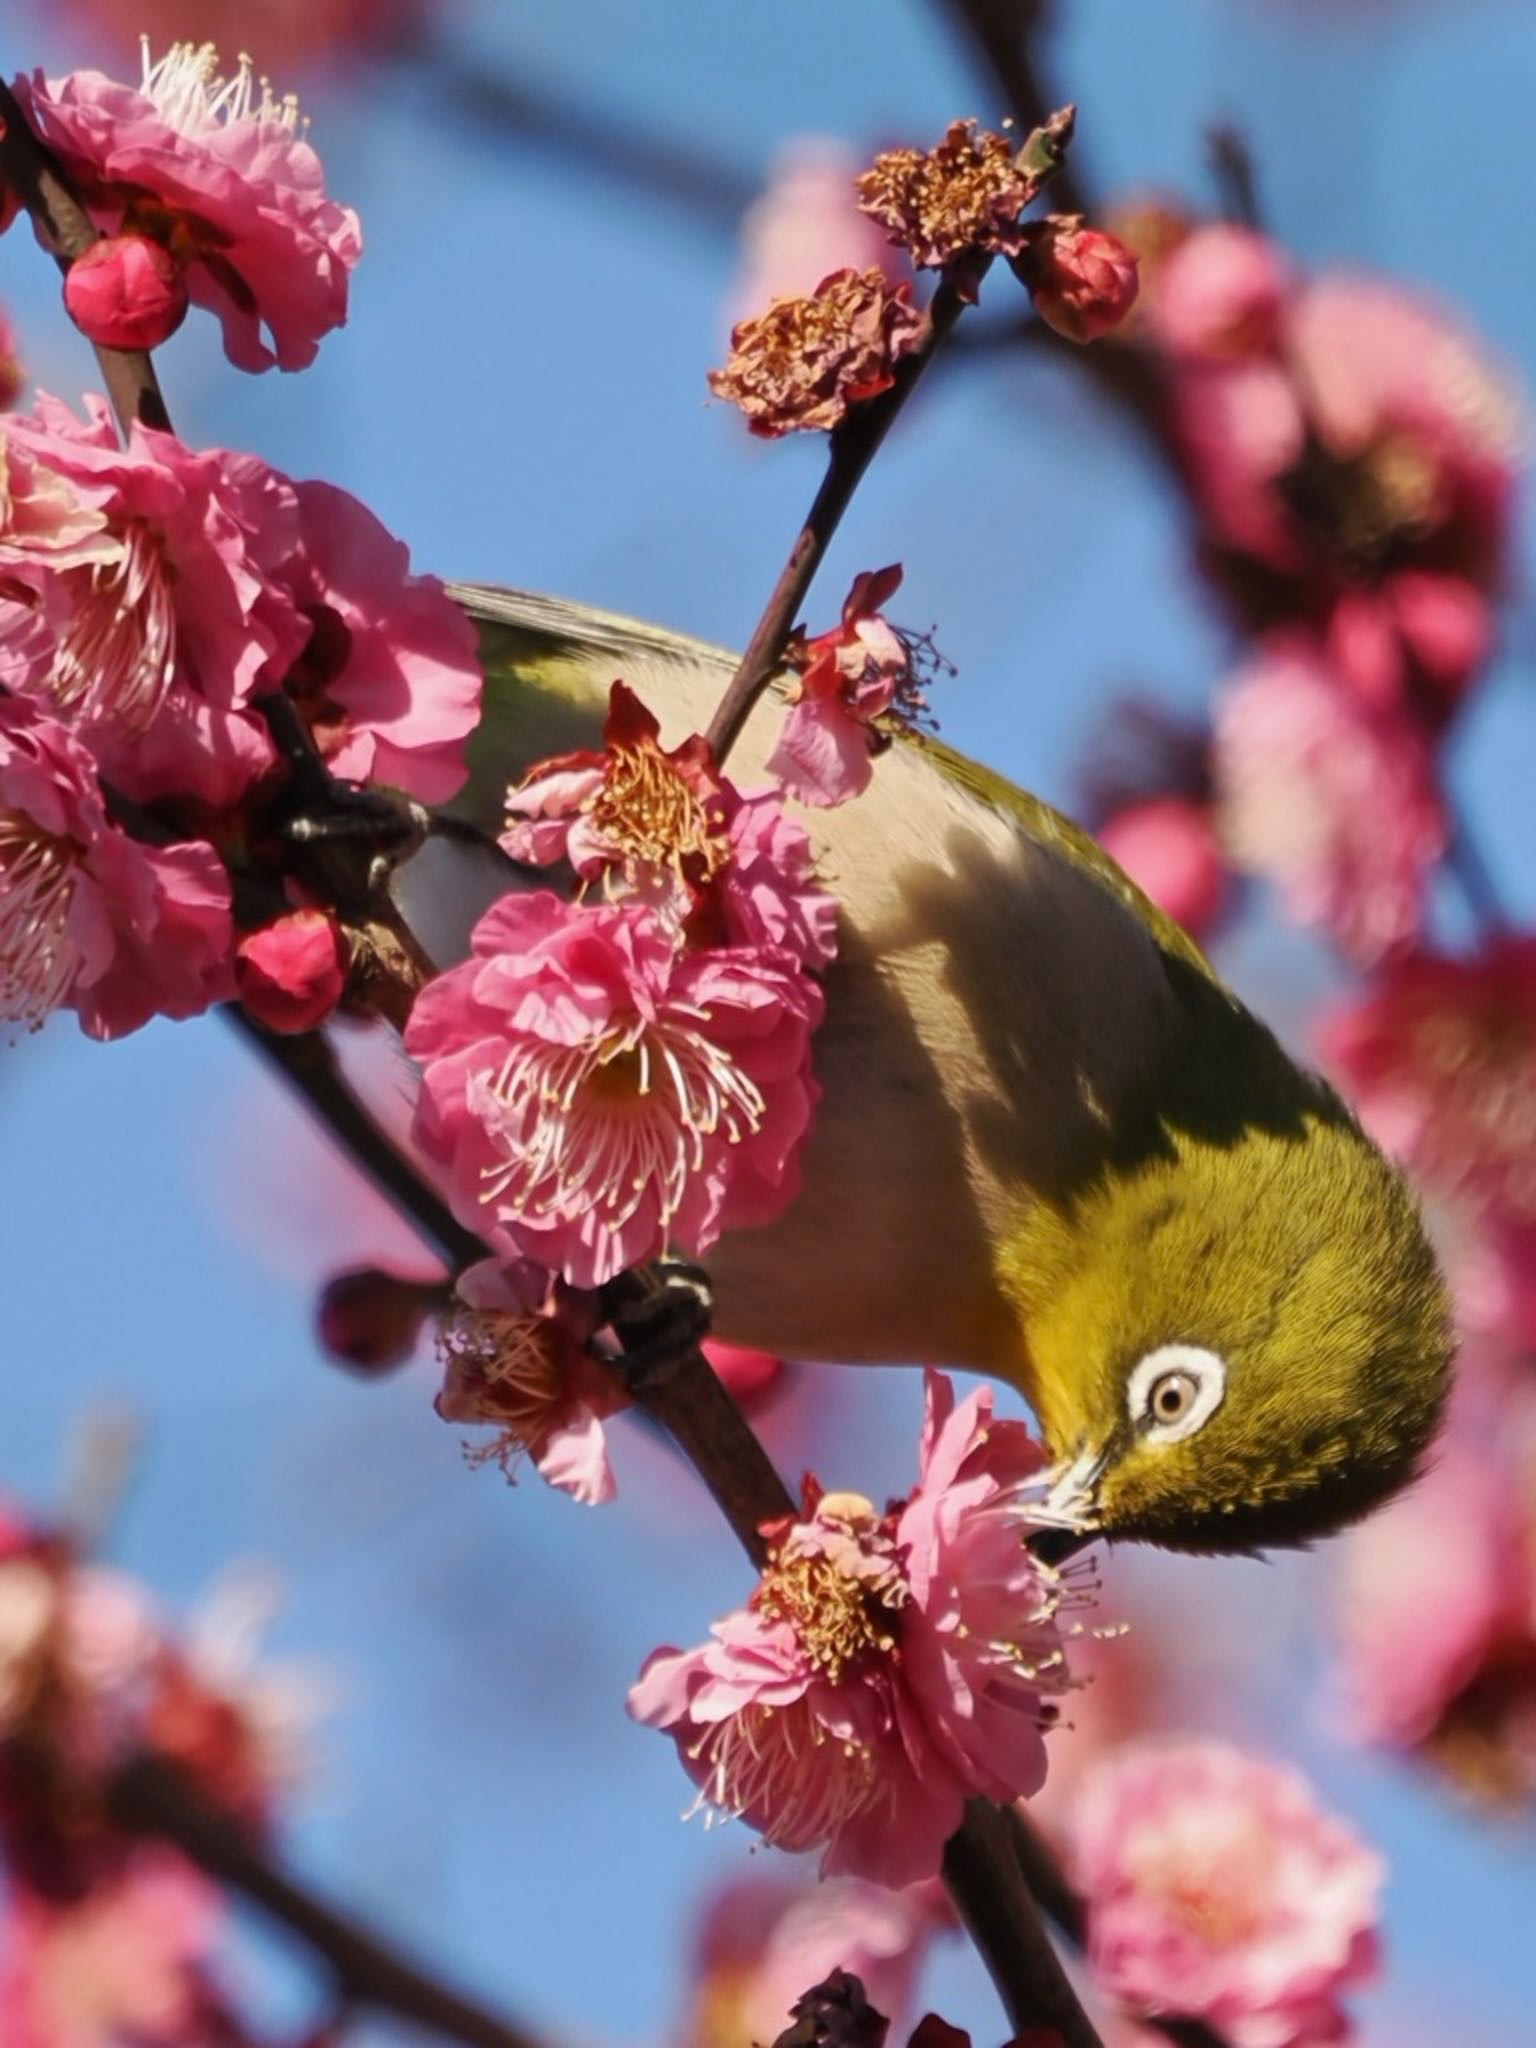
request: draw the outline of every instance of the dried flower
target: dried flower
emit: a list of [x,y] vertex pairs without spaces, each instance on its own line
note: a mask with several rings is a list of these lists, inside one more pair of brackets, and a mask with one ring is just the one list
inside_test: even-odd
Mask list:
[[[1053,129],[1037,131],[1017,152],[1007,136],[978,128],[974,121],[952,121],[939,144],[926,153],[906,146],[881,153],[855,183],[862,209],[885,227],[919,267],[940,268],[970,250],[1014,256],[1024,246],[1025,234],[1019,217],[1038,192],[1070,134],[1071,112],[1053,116]],[[1049,132],[1053,140],[1048,152],[1039,146]]]
[[982,1388],[957,1408],[949,1380],[929,1372],[920,1485],[884,1516],[856,1494],[808,1494],[804,1516],[781,1531],[752,1602],[715,1625],[712,1642],[695,1650],[654,1652],[630,1696],[631,1713],[673,1735],[703,1805],[745,1820],[776,1847],[823,1850],[822,1869],[901,1886],[936,1874],[945,1841],[973,1793],[1005,1801],[1035,1791],[1045,1776],[1042,1730],[1055,1716],[1047,1697],[1067,1684],[1057,1619],[1063,1583],[1023,1547],[1029,1501],[1039,1493],[1043,1459],[1021,1424],[993,1421],[990,1391]]
[[925,330],[924,315],[912,305],[906,284],[891,284],[878,268],[839,270],[824,278],[810,297],[777,299],[762,313],[740,322],[732,331],[730,356],[723,369],[709,373],[713,393],[738,404],[754,434],[772,439],[790,431],[835,429],[853,404],[877,395],[891,386],[898,362],[919,347]]

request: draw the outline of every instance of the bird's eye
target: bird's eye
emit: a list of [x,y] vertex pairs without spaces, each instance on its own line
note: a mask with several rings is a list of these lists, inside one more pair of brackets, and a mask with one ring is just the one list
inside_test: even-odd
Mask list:
[[1219,1355],[1202,1347],[1186,1344],[1162,1345],[1142,1358],[1133,1369],[1127,1383],[1127,1403],[1130,1420],[1149,1437],[1163,1444],[1179,1441],[1201,1428],[1220,1404],[1225,1392],[1226,1366]]

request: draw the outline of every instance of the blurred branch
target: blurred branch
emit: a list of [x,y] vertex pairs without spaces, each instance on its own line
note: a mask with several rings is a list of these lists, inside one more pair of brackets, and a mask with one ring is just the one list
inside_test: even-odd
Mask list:
[[[100,237],[51,153],[35,138],[12,91],[0,81],[0,184],[8,185],[28,212],[42,243],[63,272]],[[96,346],[95,351],[109,398],[125,438],[134,422],[168,431],[169,418],[150,355],[144,351],[124,351]]]
[[390,2014],[468,2048],[541,2048],[535,2038],[412,1964],[359,1923],[328,1906],[277,1866],[251,1836],[205,1803],[183,1773],[163,1758],[148,1752],[129,1757],[112,1772],[105,1791],[110,1820],[127,1832],[168,1842],[217,1882],[240,1894],[308,1947],[329,1968],[339,1999],[347,2009],[368,2008]]
[[572,174],[620,188],[627,196],[657,200],[713,234],[734,235],[742,213],[756,196],[760,185],[750,172],[678,139],[677,133],[644,126],[627,113],[598,108],[519,73],[516,77],[476,68],[451,44],[426,39],[407,50],[412,70],[442,102],[453,117],[500,141],[539,149]]
[[[1042,85],[1035,56],[1036,40],[1049,21],[1051,0],[935,0],[941,12],[947,15],[974,49],[990,79],[1001,92],[1006,104],[995,112],[1010,117],[1027,133],[1044,123],[1056,101]],[[1070,163],[1057,172],[1053,182],[1057,211],[1075,213],[1086,211],[1077,177]]]
[[1254,231],[1262,231],[1263,223],[1252,156],[1242,132],[1229,122],[1212,126],[1206,136],[1208,159],[1221,210],[1227,220]]

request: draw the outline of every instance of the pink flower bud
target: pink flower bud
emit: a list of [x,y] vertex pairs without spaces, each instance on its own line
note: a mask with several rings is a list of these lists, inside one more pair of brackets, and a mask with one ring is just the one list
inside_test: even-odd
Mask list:
[[241,939],[236,951],[235,976],[238,996],[249,1015],[270,1031],[292,1034],[314,1029],[330,1015],[343,993],[349,957],[347,944],[336,922],[325,911],[306,909],[288,913]]
[[1101,845],[1154,902],[1198,939],[1210,931],[1226,907],[1230,878],[1218,847],[1210,806],[1188,798],[1170,795],[1133,802],[1116,811],[1097,831]]
[[316,1308],[316,1329],[321,1345],[334,1360],[361,1374],[383,1373],[407,1361],[415,1348],[427,1316],[441,1291],[441,1284],[405,1278],[374,1267],[361,1267],[338,1273],[326,1283]]
[[1030,287],[1036,311],[1055,331],[1077,342],[1090,341],[1118,327],[1138,296],[1138,264],[1135,255],[1112,234],[1082,226],[1074,217],[1049,218],[1043,225],[1051,231],[1033,244],[1034,264]]
[[189,303],[187,286],[179,264],[161,244],[140,234],[103,237],[76,259],[64,277],[63,292],[66,309],[77,327],[96,345],[120,349],[150,349],[165,341],[182,323]]

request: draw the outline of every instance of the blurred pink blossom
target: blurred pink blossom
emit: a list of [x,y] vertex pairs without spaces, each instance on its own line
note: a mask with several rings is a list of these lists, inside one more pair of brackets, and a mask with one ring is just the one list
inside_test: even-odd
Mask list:
[[1356,1739],[1412,1750],[1438,1737],[1454,1743],[1459,1712],[1475,1682],[1498,1666],[1523,1662],[1527,1670],[1527,1720],[1536,1735],[1536,1517],[1531,1507],[1530,1480],[1536,1473],[1536,1416],[1522,1374],[1507,1386],[1493,1386],[1464,1366],[1446,1426],[1424,1477],[1383,1511],[1349,1532],[1336,1550],[1334,1631],[1338,1647],[1337,1685],[1346,1729]]
[[580,1286],[595,1286],[660,1251],[670,1239],[697,1254],[728,1228],[765,1220],[788,1202],[796,1183],[795,1155],[814,1101],[808,1039],[821,1014],[821,994],[790,955],[744,948],[681,949],[657,913],[640,906],[568,903],[541,891],[501,898],[475,926],[472,958],[431,982],[417,997],[405,1036],[406,1049],[425,1067],[413,1136],[429,1157],[448,1168],[454,1212],[471,1227],[503,1229],[516,1248]]
[[431,11],[433,0],[261,0],[254,7],[249,0],[68,0],[72,12],[84,19],[94,34],[110,38],[125,57],[137,58],[145,35],[152,47],[208,41],[221,48],[249,50],[255,70],[290,72],[318,62],[344,64],[406,46],[421,17]]
[[1476,344],[1433,307],[1379,280],[1333,273],[1291,292],[1266,349],[1251,328],[1247,350],[1226,358],[1191,349],[1179,323],[1192,303],[1178,291],[1180,262],[1199,267],[1217,235],[1237,274],[1260,275],[1263,256],[1231,230],[1198,230],[1164,265],[1157,301],[1172,324],[1171,423],[1212,550],[1228,564],[1222,587],[1238,598],[1250,631],[1305,620],[1319,636],[1334,670],[1370,704],[1407,709],[1434,731],[1444,724],[1489,646],[1506,551],[1519,427],[1511,392]]
[[882,617],[881,608],[900,586],[902,570],[895,565],[858,575],[844,602],[840,624],[829,632],[792,644],[788,659],[797,672],[777,744],[767,766],[790,794],[813,806],[832,807],[862,793],[872,777],[872,756],[887,742],[875,721],[893,712],[913,717],[925,708],[917,692],[910,648]]
[[597,1322],[596,1305],[573,1290],[552,1286],[549,1275],[531,1262],[486,1260],[460,1275],[456,1285],[459,1305],[445,1312],[439,1327],[438,1350],[445,1377],[435,1406],[445,1421],[493,1425],[498,1437],[476,1460],[493,1457],[510,1478],[516,1459],[526,1454],[548,1483],[588,1505],[606,1502],[617,1491],[607,1456],[603,1421],[628,1403],[619,1376],[591,1355],[587,1347]]
[[159,242],[137,233],[101,237],[72,262],[64,277],[64,304],[75,325],[97,346],[119,349],[151,349],[160,345],[182,324],[189,302],[185,280],[174,258]]
[[1320,1810],[1299,1774],[1212,1741],[1143,1741],[1099,1762],[1085,1778],[1069,1832],[1070,1873],[1087,1906],[1089,1967],[1102,1986],[1136,2011],[1204,2019],[1237,2048],[1313,2048],[1348,2037],[1338,1994],[1367,1981],[1374,1971],[1382,1864],[1344,1825]]
[[911,276],[909,266],[881,228],[858,208],[853,182],[864,160],[846,145],[830,137],[806,136],[788,141],[770,164],[768,185],[742,217],[740,269],[729,296],[732,321],[761,311],[773,298],[810,296],[824,277],[841,269],[881,269],[892,283]]
[[1426,743],[1417,728],[1389,705],[1375,709],[1347,690],[1301,645],[1277,640],[1221,690],[1215,709],[1214,762],[1220,837],[1235,866],[1270,879],[1293,918],[1320,924],[1350,959],[1367,966],[1412,944],[1422,927],[1428,875],[1445,846],[1446,826]]
[[137,1028],[154,1015],[194,1016],[233,992],[229,878],[212,847],[198,841],[149,847],[108,822],[90,755],[66,729],[22,697],[0,697],[0,1019],[35,1027],[57,1006],[73,1007],[88,1035],[112,1039]]
[[936,1875],[944,1842],[973,1793],[1004,1801],[1035,1792],[1046,1776],[1042,1731],[1055,1717],[1050,1698],[1067,1684],[1056,1614],[1063,1596],[1059,1577],[1036,1562],[1021,1540],[1043,1471],[1043,1457],[1021,1423],[994,1420],[990,1390],[982,1388],[957,1407],[949,1380],[929,1372],[918,1487],[884,1516],[859,1495],[808,1493],[804,1517],[781,1530],[752,1602],[714,1625],[712,1642],[692,1651],[655,1651],[629,1697],[634,1717],[671,1734],[703,1805],[745,1820],[771,1844],[791,1850],[822,1848],[822,1870],[900,1887]]
[[1177,243],[1156,266],[1153,287],[1143,295],[1142,318],[1156,341],[1172,354],[1193,358],[1224,360],[1271,353],[1279,338],[1282,313],[1294,283],[1289,263],[1277,244],[1250,228],[1223,222],[1197,227]]
[[934,1881],[895,1891],[854,1878],[811,1883],[756,1873],[727,1883],[711,1897],[696,1936],[691,2009],[681,2033],[684,2048],[760,2048],[784,2030],[796,1999],[839,1967],[860,1978],[868,2002],[891,2021],[891,2040],[903,2040],[911,2022],[918,1980],[933,1936],[952,1925],[952,1914],[942,1888]]
[[1199,940],[1209,934],[1220,921],[1231,895],[1231,878],[1218,841],[1212,805],[1180,796],[1163,796],[1132,803],[1110,815],[1095,833],[1103,847],[1152,900]]
[[0,1964],[0,2036],[9,2048],[109,2048],[131,2039],[136,2048],[193,2048],[207,2037],[199,2023],[206,2018],[201,1973],[222,1925],[223,1910],[217,1889],[170,1851],[150,1846],[136,1850],[119,1875],[70,1904],[57,1904],[18,1890],[8,1902]]
[[1330,1012],[1319,1029],[1320,1050],[1374,1136],[1434,1192],[1481,1214],[1524,1227],[1536,1225],[1536,937],[1497,935],[1463,958],[1419,952],[1388,967],[1366,992]]
[[266,80],[258,82],[247,55],[229,78],[220,77],[213,45],[179,43],[153,64],[146,53],[141,87],[123,86],[92,70],[49,80],[39,71],[15,81],[15,90],[35,130],[73,178],[95,223],[109,233],[145,232],[160,240],[185,268],[191,299],[219,315],[228,359],[246,370],[299,369],[314,359],[319,339],[347,317],[348,275],[362,248],[357,216],[326,197],[321,162],[301,129],[295,101],[274,98]]

